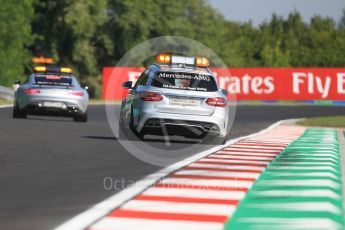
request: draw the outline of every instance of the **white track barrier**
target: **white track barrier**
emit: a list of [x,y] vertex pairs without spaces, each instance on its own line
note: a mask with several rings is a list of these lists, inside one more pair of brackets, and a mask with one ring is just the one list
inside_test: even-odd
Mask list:
[[0,86],[0,99],[11,100],[15,99],[14,98],[14,91],[12,89],[2,86]]

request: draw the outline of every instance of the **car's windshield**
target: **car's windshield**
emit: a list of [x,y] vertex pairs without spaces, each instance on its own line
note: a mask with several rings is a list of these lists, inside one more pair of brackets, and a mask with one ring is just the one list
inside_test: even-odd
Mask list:
[[216,83],[213,77],[209,75],[205,74],[195,73],[170,72],[169,72],[157,72],[154,77],[152,81],[151,85],[155,87],[173,89],[198,91],[213,92],[218,90]]
[[72,77],[66,76],[62,76],[54,74],[49,74],[51,75],[36,75],[34,78],[34,82],[35,84],[44,85],[49,85],[66,86],[72,86],[73,81]]

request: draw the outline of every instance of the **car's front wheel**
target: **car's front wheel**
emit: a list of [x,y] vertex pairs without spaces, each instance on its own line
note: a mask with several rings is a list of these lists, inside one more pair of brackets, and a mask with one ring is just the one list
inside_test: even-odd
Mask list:
[[27,114],[23,111],[19,109],[17,105],[15,104],[13,108],[13,109],[12,117],[14,118],[18,118],[23,119],[27,118]]

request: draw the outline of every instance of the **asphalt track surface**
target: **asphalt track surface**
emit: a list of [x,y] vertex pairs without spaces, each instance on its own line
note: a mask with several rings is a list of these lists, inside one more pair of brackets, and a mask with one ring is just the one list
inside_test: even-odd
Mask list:
[[[159,167],[145,163],[128,153],[114,136],[109,127],[106,116],[104,105],[90,106],[89,123],[74,123],[70,118],[44,117],[30,117],[25,120],[11,118],[11,108],[0,109],[0,229],[52,229],[70,218],[119,191],[115,189],[108,190],[104,188],[104,178],[109,177],[115,179],[124,180],[130,183],[158,170]],[[234,124],[232,128],[230,138],[246,135],[260,130],[281,119],[316,116],[345,115],[345,107],[309,106],[238,106]],[[152,138],[146,142],[156,148],[167,149],[182,149],[192,145],[195,141],[180,139],[175,139],[168,148],[165,142],[158,138]],[[192,155],[201,150],[196,146],[193,151],[185,152],[185,158]]]

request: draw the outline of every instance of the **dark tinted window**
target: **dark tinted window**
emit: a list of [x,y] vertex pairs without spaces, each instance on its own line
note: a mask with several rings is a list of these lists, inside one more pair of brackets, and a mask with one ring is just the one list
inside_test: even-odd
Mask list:
[[151,85],[155,87],[164,88],[184,90],[203,91],[212,92],[218,90],[216,83],[213,77],[209,75],[205,74],[192,73],[170,72],[157,72],[154,77]]
[[148,77],[148,70],[145,70],[140,76],[135,84],[134,88],[137,88],[138,85],[143,85],[144,87],[147,83]]
[[35,84],[44,85],[56,85],[67,86],[71,86],[72,84],[72,78],[70,77],[55,75],[38,75],[34,77]]

